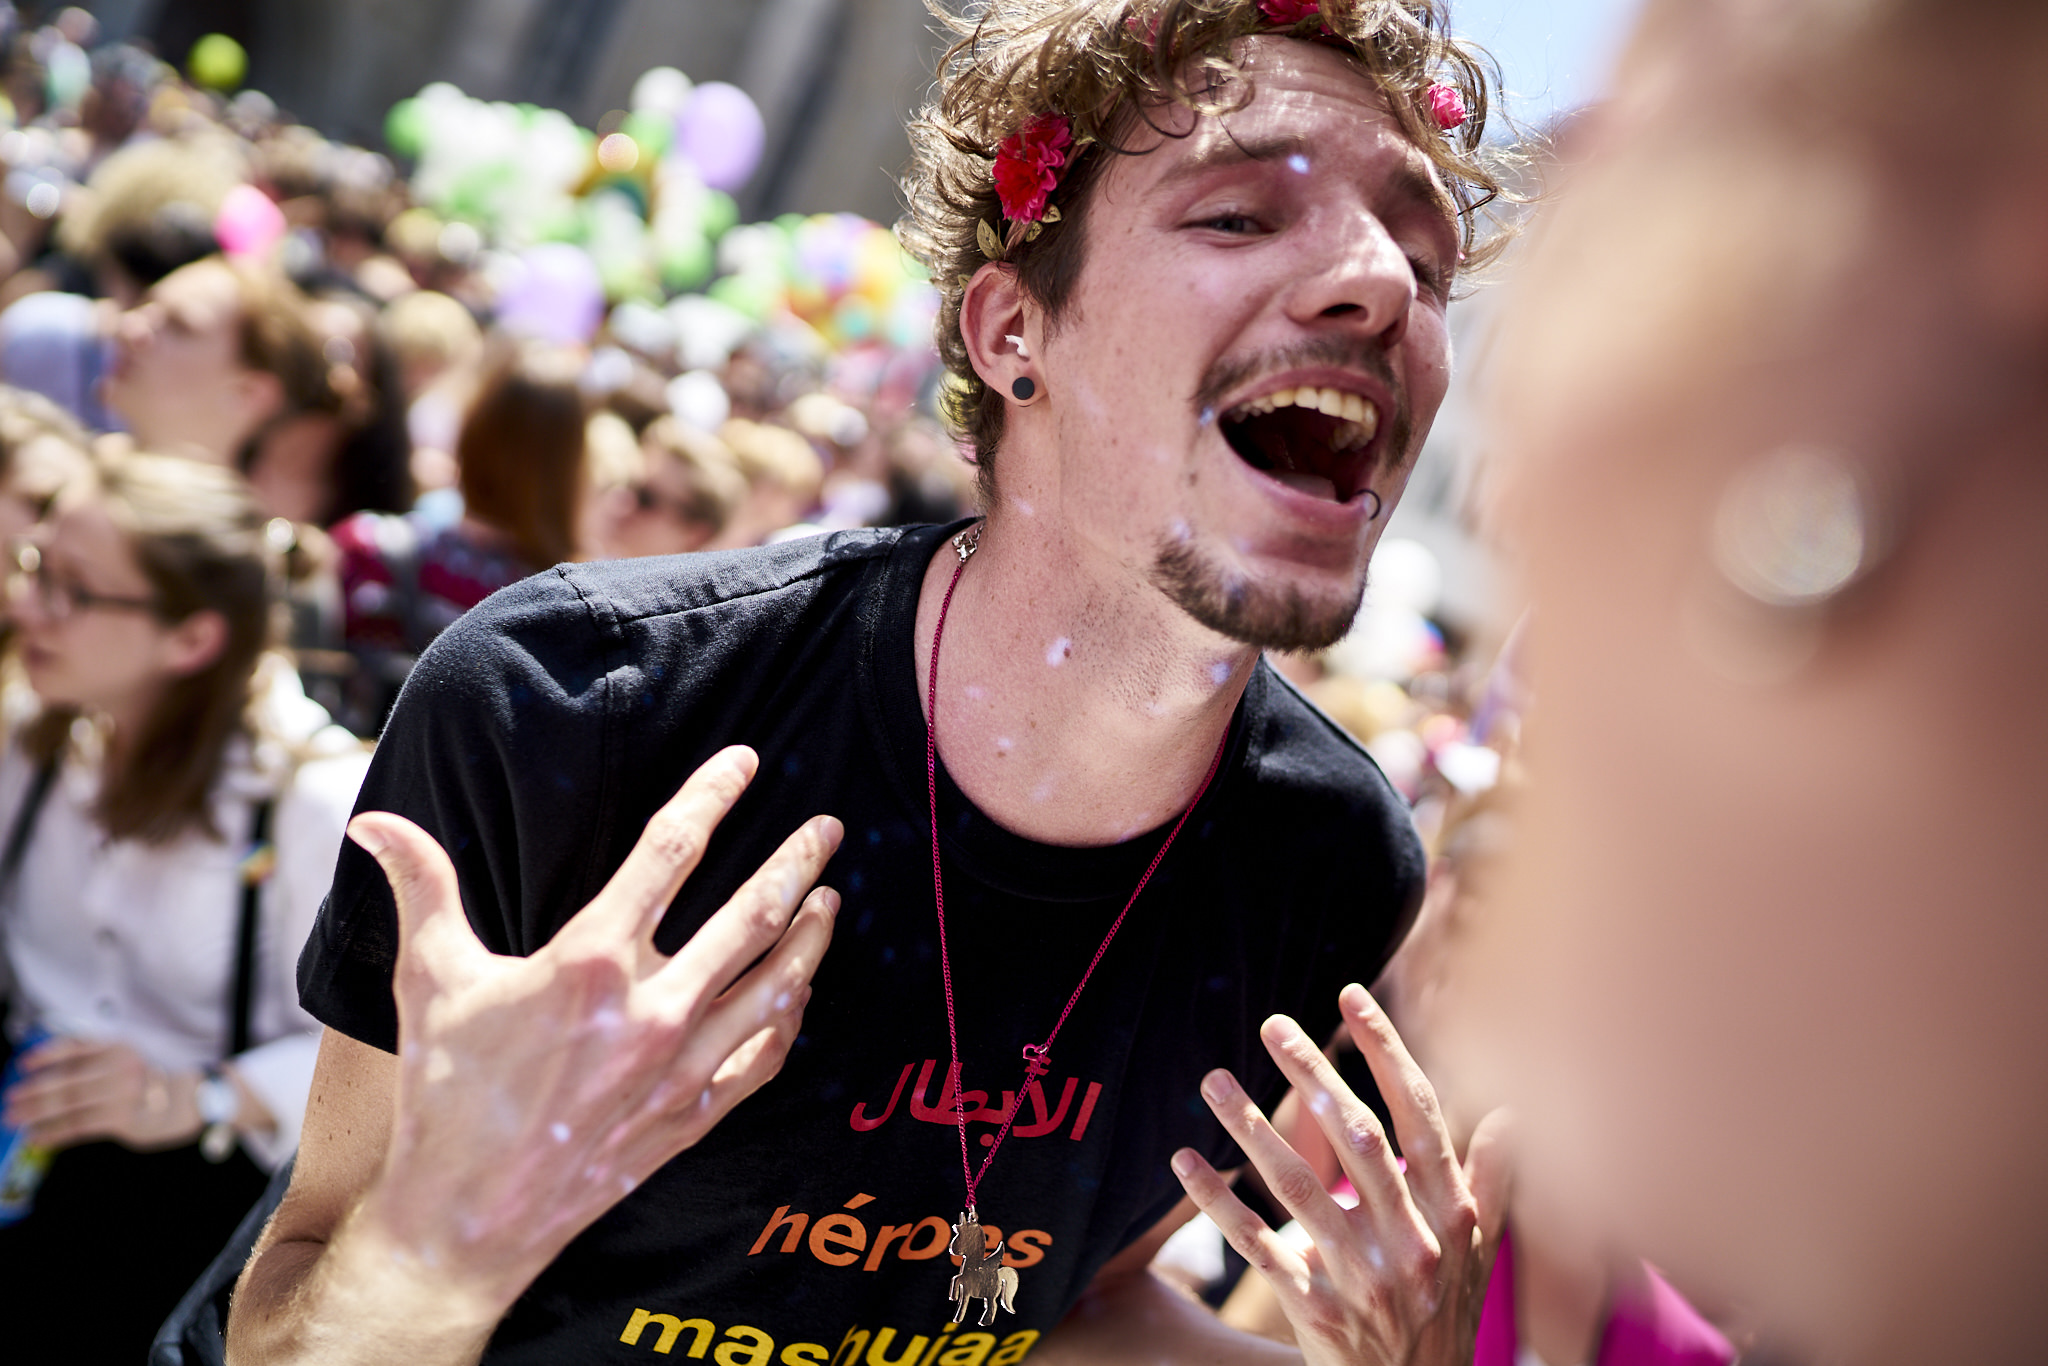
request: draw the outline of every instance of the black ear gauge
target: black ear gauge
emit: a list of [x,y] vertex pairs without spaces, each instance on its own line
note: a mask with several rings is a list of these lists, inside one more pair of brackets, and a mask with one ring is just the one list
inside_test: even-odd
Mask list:
[[1012,395],[1019,401],[1023,402],[1031,400],[1036,392],[1036,386],[1033,380],[1027,376],[1021,376],[1013,381],[1011,388]]

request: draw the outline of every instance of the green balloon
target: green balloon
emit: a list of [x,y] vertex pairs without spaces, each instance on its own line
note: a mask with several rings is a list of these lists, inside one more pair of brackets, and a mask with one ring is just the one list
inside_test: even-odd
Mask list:
[[715,254],[711,243],[701,235],[683,238],[665,247],[660,258],[662,283],[671,292],[678,293],[698,290],[709,280],[715,269]]
[[428,118],[426,110],[417,98],[407,98],[399,101],[391,108],[385,121],[384,134],[388,146],[403,157],[417,159],[424,150],[428,131]]
[[629,114],[619,129],[632,139],[646,160],[657,160],[665,154],[673,137],[673,124],[671,119],[643,110]]
[[725,277],[713,283],[706,292],[709,297],[757,321],[766,317],[779,295],[779,288],[774,281],[756,276],[737,275]]
[[200,38],[191,49],[188,59],[188,69],[194,81],[201,86],[218,91],[230,91],[240,86],[247,73],[248,58],[243,46],[227,34],[211,33]]
[[707,237],[714,242],[739,223],[739,212],[737,204],[731,195],[721,191],[707,191],[700,218],[700,228]]

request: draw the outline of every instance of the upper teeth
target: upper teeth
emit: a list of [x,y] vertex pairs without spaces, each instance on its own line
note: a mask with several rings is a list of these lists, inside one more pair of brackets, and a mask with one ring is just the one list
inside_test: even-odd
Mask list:
[[1233,410],[1230,416],[1239,419],[1265,414],[1289,406],[1306,408],[1343,420],[1332,442],[1338,449],[1366,444],[1376,433],[1379,422],[1379,413],[1376,405],[1359,395],[1334,389],[1304,386],[1296,389],[1282,389],[1249,401]]

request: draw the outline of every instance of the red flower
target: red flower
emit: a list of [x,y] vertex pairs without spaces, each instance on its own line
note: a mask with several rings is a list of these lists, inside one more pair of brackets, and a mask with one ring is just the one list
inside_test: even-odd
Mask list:
[[1319,0],[1258,0],[1258,8],[1271,23],[1281,26],[1288,26],[1319,15],[1321,8]]
[[1431,113],[1441,128],[1446,132],[1456,129],[1468,120],[1469,114],[1461,91],[1455,86],[1445,83],[1434,83],[1428,88],[1427,99]]
[[1041,115],[999,144],[992,176],[1006,217],[1015,222],[1037,222],[1043,219],[1048,196],[1058,185],[1058,171],[1067,164],[1067,150],[1072,144],[1070,124],[1064,116],[1050,113]]

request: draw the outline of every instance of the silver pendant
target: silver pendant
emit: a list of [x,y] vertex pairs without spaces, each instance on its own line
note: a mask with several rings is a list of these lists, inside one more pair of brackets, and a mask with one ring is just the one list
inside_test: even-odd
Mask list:
[[962,1259],[960,1269],[951,1282],[949,1296],[955,1307],[952,1321],[957,1324],[965,1318],[969,1300],[980,1299],[985,1303],[978,1323],[985,1327],[993,1322],[998,1306],[1014,1315],[1019,1278],[1016,1269],[999,1265],[1003,1246],[1000,1240],[991,1248],[976,1211],[970,1208],[962,1213],[961,1221],[953,1226],[955,1232],[948,1251]]

